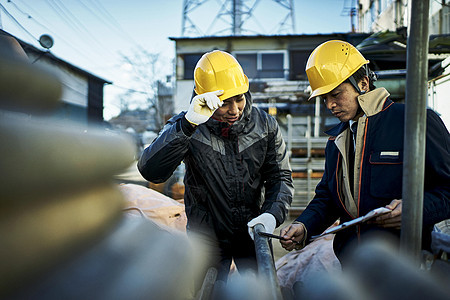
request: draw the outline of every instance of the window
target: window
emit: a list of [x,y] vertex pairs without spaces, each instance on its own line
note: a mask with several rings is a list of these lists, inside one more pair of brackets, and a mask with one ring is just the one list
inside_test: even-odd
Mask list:
[[235,56],[241,65],[245,73],[250,79],[255,78],[284,78],[285,52],[258,52],[256,53],[235,53]]
[[298,50],[300,51],[291,51],[290,54],[290,74],[289,79],[292,80],[308,80],[306,75],[306,71],[305,70],[307,61],[311,52],[310,50],[306,51],[302,51]]
[[264,78],[283,78],[284,76],[284,70],[283,66],[284,64],[283,59],[284,61],[284,56],[282,53],[264,54],[265,53],[261,54],[261,77]]
[[371,3],[370,9],[371,19],[371,23],[373,24],[377,18],[378,14],[377,15],[376,7],[375,3]]
[[[279,52],[262,52],[254,53],[248,52],[234,53],[234,55],[242,67],[245,73],[250,79],[257,78],[284,78],[285,52],[277,51]],[[184,68],[183,79],[187,80],[189,79],[193,79],[193,75],[194,69],[199,59],[201,58],[202,54],[183,54]]]
[[236,57],[244,71],[245,74],[250,78],[256,78],[258,73],[257,68],[257,54],[236,54],[235,58]]
[[194,77],[193,78],[194,69],[199,59],[201,58],[202,54],[186,54],[183,56],[184,60],[184,66],[183,79],[193,79]]

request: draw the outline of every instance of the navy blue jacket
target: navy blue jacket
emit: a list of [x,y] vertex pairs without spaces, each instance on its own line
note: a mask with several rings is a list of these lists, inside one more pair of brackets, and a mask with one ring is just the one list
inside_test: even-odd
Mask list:
[[[343,155],[335,145],[335,138],[348,129],[348,123],[341,123],[326,133],[331,135],[325,150],[326,156],[325,170],[322,179],[316,188],[316,194],[314,198],[297,220],[306,225],[308,237],[321,233],[339,218],[342,223],[363,215],[373,209],[387,205],[394,199],[402,199],[403,152],[408,150],[403,148],[404,136],[404,104],[394,103],[388,98],[383,98],[380,103],[380,111],[373,115],[368,115],[364,123],[364,127],[360,126],[358,131],[363,130],[361,134],[360,162],[355,163],[359,168],[355,175],[359,184],[357,192],[357,215],[351,214],[346,207],[344,199],[343,177],[339,175],[343,166]],[[425,165],[423,223],[423,245],[429,247],[432,228],[434,224],[450,217],[450,162],[449,149],[450,145],[449,134],[441,119],[431,110],[427,110],[427,119]],[[389,230],[365,224],[360,226],[355,226],[337,233],[334,242],[335,253],[339,256],[343,248],[349,241],[359,238],[362,233],[377,230],[388,231],[398,236],[399,230]]]

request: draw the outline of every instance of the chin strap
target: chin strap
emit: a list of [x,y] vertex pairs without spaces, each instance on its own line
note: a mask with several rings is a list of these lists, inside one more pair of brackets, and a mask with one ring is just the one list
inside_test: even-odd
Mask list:
[[[365,74],[369,79],[369,84],[370,82],[374,82],[377,80],[377,76],[374,72],[370,70],[367,64],[363,66],[366,74]],[[361,95],[367,92],[366,91],[362,91],[359,87],[356,81],[353,76],[352,74],[348,79],[352,85],[360,95]]]
[[356,82],[356,81],[353,76],[353,75],[348,78],[348,79],[352,85],[360,95],[364,94],[366,92],[361,90]]

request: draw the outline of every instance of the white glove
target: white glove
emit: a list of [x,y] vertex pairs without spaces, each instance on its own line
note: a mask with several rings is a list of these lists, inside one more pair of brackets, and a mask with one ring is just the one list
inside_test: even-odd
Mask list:
[[218,91],[210,92],[206,93],[195,96],[192,100],[189,108],[185,116],[186,119],[191,123],[195,125],[199,125],[206,122],[212,116],[216,109],[222,106],[223,102],[217,97],[223,94],[223,90],[216,90]]
[[257,224],[261,224],[265,227],[265,232],[272,234],[274,232],[276,225],[276,220],[274,216],[272,214],[268,213],[264,213],[248,222],[248,227],[249,235],[250,235],[252,239],[254,239],[253,232],[253,227]]

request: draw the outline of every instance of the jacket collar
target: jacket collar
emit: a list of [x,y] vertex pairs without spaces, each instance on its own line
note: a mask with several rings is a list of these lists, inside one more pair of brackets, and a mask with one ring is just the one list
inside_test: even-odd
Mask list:
[[366,115],[368,117],[372,116],[378,113],[384,109],[386,105],[386,101],[389,95],[388,91],[384,88],[378,88],[362,95],[357,97],[359,104]]
[[226,131],[228,136],[236,135],[242,132],[250,120],[250,114],[252,106],[252,98],[249,90],[245,94],[246,102],[242,116],[240,119],[231,125],[225,122],[223,122],[210,118],[206,123],[207,127],[213,132],[217,135],[222,135],[222,133]]
[[325,131],[326,134],[332,136],[337,136],[342,132],[349,127],[349,123],[347,122],[340,122],[340,123],[336,125],[336,126],[332,128],[327,131]]

